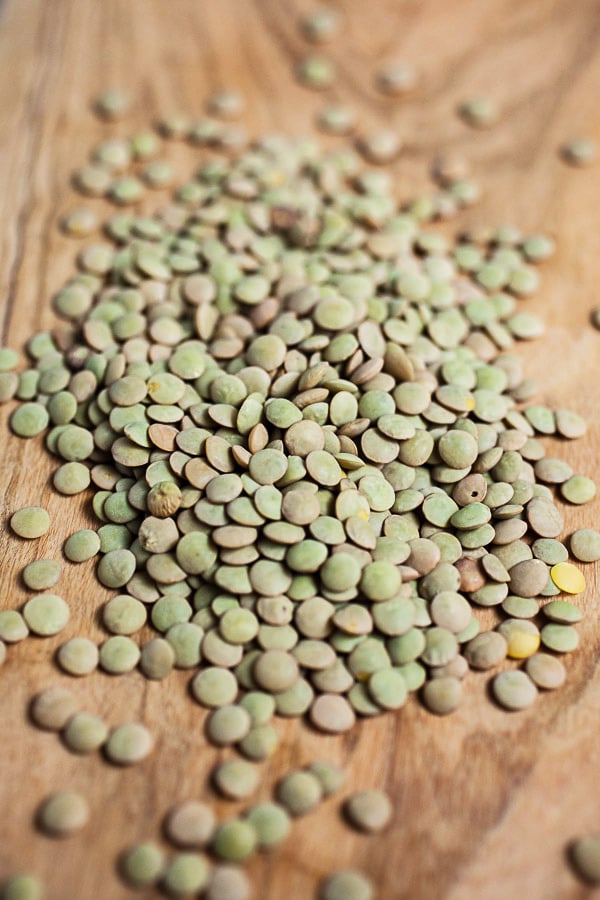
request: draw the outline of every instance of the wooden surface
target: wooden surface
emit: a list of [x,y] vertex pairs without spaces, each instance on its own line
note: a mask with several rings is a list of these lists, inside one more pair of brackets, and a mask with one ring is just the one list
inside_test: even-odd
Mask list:
[[[597,387],[600,376],[600,335],[588,326],[589,308],[600,301],[600,169],[572,170],[557,159],[559,142],[582,132],[600,138],[600,6],[587,0],[371,0],[344,0],[344,30],[328,50],[341,70],[333,96],[355,106],[364,122],[392,122],[405,137],[406,149],[397,168],[399,189],[405,197],[425,186],[428,163],[436,149],[458,148],[470,158],[483,185],[484,199],[463,221],[496,224],[510,222],[556,235],[559,253],[543,267],[543,288],[527,308],[541,312],[549,323],[546,338],[525,347],[528,374],[543,381],[545,402],[572,406],[591,420],[587,438],[557,449],[581,473],[596,474],[600,440]],[[495,900],[521,895],[531,900],[580,900],[593,894],[576,880],[565,861],[564,846],[575,834],[600,829],[598,734],[600,706],[598,578],[590,566],[580,650],[567,660],[568,685],[519,715],[503,713],[488,700],[486,675],[468,676],[463,707],[449,719],[431,718],[418,704],[364,723],[345,738],[322,737],[298,722],[278,723],[283,745],[263,769],[261,796],[267,798],[278,775],[318,757],[345,764],[351,788],[382,787],[395,798],[393,827],[377,838],[358,837],[341,822],[337,798],[297,823],[281,850],[255,859],[250,866],[258,900],[310,900],[319,877],[337,867],[354,865],[373,877],[380,900]],[[295,24],[306,4],[292,0],[4,0],[0,20],[0,285],[4,342],[18,347],[34,330],[54,324],[49,298],[72,268],[77,246],[55,228],[60,214],[80,202],[68,186],[71,171],[105,133],[123,133],[161,113],[183,110],[199,114],[208,91],[226,85],[242,89],[247,99],[246,121],[252,131],[310,132],[323,97],[301,89],[292,78],[292,67],[306,50]],[[101,639],[97,612],[108,594],[96,584],[91,563],[76,567],[66,563],[60,587],[74,611],[67,632],[52,640],[31,639],[11,649],[0,677],[0,876],[26,867],[46,879],[49,900],[117,900],[131,895],[115,876],[114,859],[125,843],[159,836],[161,816],[174,801],[210,795],[206,777],[219,754],[205,744],[201,709],[187,697],[188,673],[175,673],[162,684],[149,683],[136,673],[116,679],[100,673],[79,681],[58,674],[51,656],[64,637],[85,633]],[[41,553],[58,557],[63,540],[76,528],[91,522],[88,498],[79,503],[53,494],[47,482],[54,465],[37,441],[23,442],[6,435],[7,408],[0,412],[0,508],[2,519],[27,502],[41,502],[53,516],[51,532],[38,543],[20,542],[2,529],[0,607],[20,605],[27,597],[19,582],[19,569]],[[125,772],[106,765],[98,755],[77,759],[53,735],[37,731],[26,721],[28,699],[43,686],[68,682],[88,710],[101,712],[113,724],[140,716],[157,736],[156,752],[143,764]],[[93,817],[86,831],[59,844],[33,831],[32,820],[40,797],[63,786],[82,790],[89,798]],[[415,63],[423,78],[412,98],[394,103],[379,98],[371,86],[377,61],[396,56]],[[105,127],[89,113],[89,98],[109,84],[127,87],[137,102],[128,123]],[[453,114],[457,101],[476,92],[490,92],[502,105],[502,121],[489,132],[472,132]],[[600,499],[586,508],[565,510],[567,533],[582,525],[598,525]],[[221,818],[237,807],[219,803]],[[185,165],[193,158],[176,150]]]

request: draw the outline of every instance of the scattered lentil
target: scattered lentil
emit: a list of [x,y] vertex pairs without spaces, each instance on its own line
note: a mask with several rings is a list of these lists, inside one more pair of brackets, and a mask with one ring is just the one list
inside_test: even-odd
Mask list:
[[39,507],[25,507],[12,514],[10,521],[11,527],[14,533],[23,538],[30,539],[38,538],[47,532],[50,525],[50,519],[48,513],[43,509]]
[[568,163],[574,166],[583,167],[590,165],[596,161],[598,154],[598,150],[596,142],[590,138],[583,137],[570,140],[561,147],[561,157]]
[[160,847],[150,841],[130,847],[122,856],[120,862],[120,870],[126,881],[135,887],[149,887],[155,884],[163,874],[165,865],[165,859],[164,854]]
[[57,837],[65,837],[80,829],[86,825],[89,818],[89,810],[87,802],[80,794],[70,791],[62,791],[52,795],[45,800],[38,811],[38,821],[41,828],[50,835]]
[[61,731],[78,709],[77,701],[71,691],[59,686],[47,689],[36,696],[31,704],[30,715],[35,725],[46,730]]
[[43,884],[36,875],[28,873],[20,873],[10,877],[3,885],[2,892],[2,896],[3,900],[43,900],[44,893]]
[[571,844],[570,853],[573,864],[577,872],[584,880],[593,885],[600,884],[600,836],[596,835],[588,835],[579,838]]
[[142,760],[151,752],[153,745],[153,740],[149,731],[142,725],[138,723],[127,723],[114,729],[111,733],[105,745],[105,751],[109,761],[122,765],[132,765]]
[[351,870],[337,872],[327,878],[322,882],[319,895],[322,900],[372,900],[375,896],[374,888],[370,880],[360,873]]
[[375,790],[368,790],[353,794],[346,801],[344,805],[344,811],[351,824],[360,830],[371,833],[381,831],[389,824],[393,812],[393,808],[389,797],[381,791]]
[[32,632],[40,636],[51,636],[60,632],[67,624],[70,614],[69,608],[64,600],[60,596],[52,594],[38,594],[27,601],[23,609],[23,617],[27,625]]
[[108,725],[99,717],[89,713],[81,712],[74,715],[67,723],[62,732],[62,738],[67,747],[77,753],[88,753],[99,749],[105,742],[108,736]]
[[321,800],[323,796],[323,789],[320,781],[312,772],[302,771],[295,771],[285,776],[279,783],[277,787],[277,798],[293,817],[304,815],[312,810]]

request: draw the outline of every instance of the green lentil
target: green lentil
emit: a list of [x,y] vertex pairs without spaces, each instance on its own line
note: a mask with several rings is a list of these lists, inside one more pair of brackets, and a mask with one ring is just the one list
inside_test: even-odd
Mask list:
[[244,739],[250,730],[251,726],[251,720],[249,714],[243,707],[235,705],[223,705],[210,714],[206,727],[207,735],[212,742],[220,746],[236,743]]
[[57,660],[60,666],[66,673],[77,676],[89,674],[96,669],[99,659],[99,654],[97,646],[90,639],[80,637],[78,638],[72,638],[60,647],[57,653]]
[[167,640],[160,638],[155,638],[150,641],[141,648],[139,665],[141,670],[146,677],[153,680],[161,680],[169,674],[173,668],[175,663],[175,653],[172,647]]
[[70,614],[69,608],[64,600],[60,596],[52,594],[39,594],[28,601],[23,608],[23,617],[27,625],[32,632],[40,636],[51,636],[60,632],[67,624]]
[[565,668],[559,659],[544,653],[536,653],[527,659],[525,666],[527,674],[538,688],[549,690],[555,689],[562,686],[566,678],[566,672]]
[[124,594],[113,597],[104,607],[102,613],[103,624],[111,634],[120,635],[130,635],[139,631],[145,624],[147,615],[145,606],[139,600]]
[[85,561],[98,554],[101,548],[101,540],[97,532],[90,529],[83,529],[72,534],[66,541],[63,549],[65,555],[69,561],[76,563]]
[[53,484],[56,489],[60,493],[67,495],[72,495],[80,493],[89,487],[91,480],[89,469],[82,462],[76,461],[72,461],[62,464],[55,472],[53,478]]
[[38,811],[38,821],[41,828],[50,835],[56,837],[65,837],[80,829],[86,825],[89,818],[89,811],[87,802],[80,794],[69,791],[62,791],[52,795],[45,800]]
[[597,143],[590,138],[582,137],[570,140],[561,147],[561,157],[568,163],[574,166],[583,167],[590,165],[595,161],[598,155]]
[[115,635],[102,643],[99,650],[99,663],[101,668],[106,672],[110,674],[122,674],[134,670],[140,659],[140,649],[130,638],[122,635]]
[[27,438],[35,436],[39,434],[46,429],[49,423],[49,414],[45,406],[40,403],[34,402],[24,403],[24,404],[13,411],[10,418],[10,426],[15,434],[20,437]]
[[39,507],[25,507],[14,512],[11,517],[10,522],[11,528],[15,534],[23,538],[32,539],[38,538],[47,532],[50,525],[50,519],[47,511]]
[[108,736],[108,726],[99,716],[82,712],[74,715],[67,723],[61,733],[64,742],[68,748],[78,753],[88,753],[99,749],[105,742]]
[[42,900],[44,893],[43,884],[36,875],[28,873],[20,873],[11,876],[4,884],[2,890],[2,896],[3,900]]
[[233,865],[217,865],[212,871],[210,882],[206,891],[206,900],[250,900],[251,892],[250,883],[243,869]]
[[283,842],[289,834],[291,827],[290,817],[284,808],[280,804],[267,802],[253,806],[246,815],[247,820],[255,830],[258,841],[258,848],[263,849],[271,849]]
[[106,742],[105,749],[106,756],[111,762],[121,765],[130,765],[141,761],[151,752],[153,745],[152,736],[144,726],[138,723],[126,723],[115,728],[110,734]]
[[77,711],[78,707],[76,699],[69,689],[61,687],[54,687],[47,689],[36,696],[32,702],[30,710],[31,717],[35,725],[46,730],[60,731]]
[[332,61],[324,57],[312,56],[304,59],[298,68],[298,79],[307,87],[318,90],[322,90],[331,86],[335,78],[335,67]]
[[561,653],[573,652],[577,647],[579,643],[579,636],[576,630],[572,627],[568,625],[550,623],[544,626],[541,630],[541,640],[543,645],[548,649]]
[[372,900],[375,896],[374,886],[369,879],[360,873],[352,870],[338,871],[321,882],[319,897],[323,900]]
[[164,827],[168,839],[177,846],[186,847],[204,847],[210,840],[215,828],[215,816],[211,807],[200,801],[190,800],[177,805],[170,810],[165,820]]
[[508,710],[520,710],[529,706],[535,701],[537,694],[537,689],[534,683],[525,672],[515,670],[502,672],[495,677],[492,683],[493,694],[499,704]]
[[257,788],[259,780],[259,773],[256,767],[242,759],[234,759],[220,764],[213,773],[213,781],[222,795],[229,799],[238,800],[247,798],[253,794]]
[[[582,562],[592,562],[600,559],[600,533],[592,529],[583,528],[576,531],[571,535],[570,542],[570,546],[571,552],[575,558]],[[564,558],[555,562],[566,561],[566,554]]]
[[53,560],[37,560],[27,565],[23,570],[22,575],[25,585],[32,590],[45,590],[55,585],[60,578],[61,570],[60,564]]
[[575,475],[560,485],[560,491],[563,498],[569,502],[576,505],[584,504],[591,501],[595,497],[596,491],[596,486],[592,479],[585,476]]
[[250,822],[240,819],[234,819],[219,826],[214,835],[211,848],[217,857],[230,862],[242,862],[249,858],[257,847],[258,837],[256,831]]
[[165,858],[162,849],[157,845],[151,842],[145,842],[133,846],[123,853],[120,860],[120,871],[127,882],[133,886],[141,888],[153,886],[163,874],[165,866]]
[[322,800],[323,792],[320,781],[314,774],[304,771],[296,771],[285,776],[279,783],[277,787],[277,798],[292,816],[301,816],[311,811]]
[[7,643],[15,643],[25,639],[29,633],[28,625],[22,614],[15,610],[2,610],[0,613],[0,639]]
[[210,870],[208,858],[202,854],[191,852],[182,852],[174,856],[167,864],[163,874],[162,883],[168,895],[177,897],[196,893],[203,890],[209,882]]

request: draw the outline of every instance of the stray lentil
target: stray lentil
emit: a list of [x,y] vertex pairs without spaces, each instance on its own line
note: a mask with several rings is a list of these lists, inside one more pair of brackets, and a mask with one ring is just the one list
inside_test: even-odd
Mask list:
[[153,740],[149,731],[142,725],[138,723],[127,723],[114,729],[109,736],[105,746],[106,757],[112,762],[122,765],[132,765],[142,760],[151,752],[153,745]]
[[25,507],[12,514],[10,521],[11,527],[14,533],[23,538],[30,539],[38,538],[47,532],[50,525],[50,519],[48,513],[43,509],[39,507]]
[[358,872],[350,870],[336,872],[325,879],[321,884],[319,896],[322,900],[373,900],[375,894],[373,885],[365,876]]
[[131,847],[123,854],[120,860],[120,870],[125,880],[135,887],[150,887],[158,881],[164,871],[165,863],[164,853],[159,846],[151,842],[145,842]]
[[65,837],[80,829],[86,825],[89,818],[89,811],[87,802],[80,794],[70,791],[62,791],[52,795],[45,800],[38,811],[38,821],[41,828],[51,836],[60,837]]

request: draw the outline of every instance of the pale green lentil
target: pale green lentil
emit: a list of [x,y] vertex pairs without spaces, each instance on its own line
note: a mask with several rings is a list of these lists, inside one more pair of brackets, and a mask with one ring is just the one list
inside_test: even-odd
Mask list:
[[132,671],[137,665],[140,659],[140,648],[129,637],[122,635],[116,635],[109,638],[102,643],[99,649],[99,665],[106,672],[110,674],[122,674]]
[[600,883],[600,836],[593,834],[578,838],[572,843],[569,849],[570,857],[577,874],[586,882],[593,886]]
[[573,166],[582,167],[590,165],[597,159],[598,153],[597,144],[592,138],[581,137],[570,140],[561,147],[561,155],[564,160]]
[[128,112],[130,105],[130,100],[126,94],[116,88],[112,88],[103,92],[96,97],[93,104],[95,112],[102,118],[109,120],[114,120],[122,118]]
[[210,865],[207,857],[203,854],[192,852],[182,852],[174,856],[166,865],[162,878],[162,884],[165,890],[170,896],[179,897],[197,893],[205,888],[209,881],[210,873]]
[[146,622],[147,616],[146,607],[138,600],[126,594],[114,596],[103,608],[102,615],[103,624],[110,633],[116,635],[130,635],[139,631]]
[[164,827],[168,839],[177,846],[188,847],[204,847],[210,840],[213,834],[215,826],[215,815],[213,809],[207,804],[200,801],[189,800],[179,804],[170,810],[165,820]]
[[265,802],[251,807],[245,817],[256,831],[259,849],[271,849],[277,846],[285,840],[291,829],[291,821],[288,813],[279,803]]
[[3,900],[43,900],[44,890],[43,884],[40,879],[36,875],[28,873],[19,873],[9,877],[4,883],[2,889],[2,896]]
[[584,504],[591,501],[596,496],[596,486],[592,479],[585,476],[575,475],[560,485],[560,491],[563,498],[569,502],[576,505]]
[[78,753],[90,753],[100,748],[105,742],[108,736],[109,730],[104,720],[97,716],[89,713],[81,712],[74,715],[67,723],[61,733],[64,742],[68,748]]
[[205,892],[206,900],[250,900],[252,889],[248,878],[243,869],[233,865],[222,864],[214,867],[212,871],[209,884]]
[[144,842],[133,846],[123,853],[120,860],[120,871],[127,882],[133,886],[141,888],[153,886],[163,874],[165,866],[165,857],[161,848],[153,842]]
[[318,90],[322,90],[331,86],[335,79],[336,73],[335,67],[333,62],[325,57],[317,56],[312,56],[304,58],[298,68],[298,79],[307,87]]
[[458,678],[448,675],[435,678],[424,685],[423,692],[423,699],[425,704],[430,711],[438,715],[446,715],[454,711],[460,704],[462,696],[462,685]]
[[88,638],[77,637],[71,639],[59,647],[57,654],[57,661],[62,669],[67,673],[76,676],[87,675],[96,669],[99,661],[99,654],[97,645]]
[[47,730],[60,731],[78,710],[77,700],[69,689],[58,687],[49,688],[39,694],[33,699],[30,709],[31,718],[36,726]]
[[213,707],[220,707],[230,705],[236,698],[238,691],[238,686],[234,675],[227,669],[216,667],[208,667],[199,672],[191,682],[191,688],[194,698],[204,706]]
[[27,625],[32,632],[40,636],[51,636],[60,632],[66,625],[69,619],[70,611],[68,606],[62,597],[54,594],[38,594],[27,601],[23,609],[23,617]]
[[231,862],[243,862],[253,854],[258,844],[258,836],[253,826],[247,821],[240,819],[234,819],[220,825],[215,832],[212,843],[212,849],[215,855],[221,859]]
[[384,709],[397,709],[401,707],[405,704],[407,697],[407,690],[406,683],[402,674],[397,668],[386,668],[373,673],[370,677],[368,683],[368,690],[376,704]]
[[49,421],[49,414],[45,406],[40,403],[33,402],[23,404],[14,410],[10,418],[10,426],[15,434],[20,437],[32,437],[38,435],[47,428]]
[[344,808],[345,815],[353,826],[362,831],[372,833],[382,831],[392,819],[393,809],[390,799],[384,792],[376,790],[365,790],[352,795],[345,801]]
[[548,649],[556,652],[563,653],[573,652],[577,647],[579,643],[579,634],[574,628],[568,625],[550,623],[544,626],[540,632],[542,644]]
[[[593,562],[600,559],[600,533],[592,529],[584,528],[576,531],[571,535],[570,542],[570,548],[572,553],[575,558],[582,562]],[[556,560],[556,562],[564,561],[567,557],[562,560]]]
[[534,683],[526,673],[520,670],[502,672],[495,677],[492,683],[493,695],[500,705],[509,710],[513,711],[524,709],[535,701],[537,694],[537,689]]
[[154,680],[161,680],[169,674],[173,668],[175,663],[175,653],[168,641],[162,638],[154,638],[141,648],[139,664],[141,670],[145,677]]
[[209,739],[218,746],[233,744],[243,740],[249,733],[251,726],[251,721],[249,713],[243,707],[229,704],[221,706],[212,712],[206,724],[206,732]]
[[89,487],[91,480],[89,469],[82,462],[76,461],[70,461],[63,464],[56,469],[53,478],[53,485],[59,493],[67,495],[72,495],[80,493]]
[[543,608],[543,612],[546,618],[561,624],[572,624],[581,621],[583,617],[583,611],[574,604],[569,601],[563,600],[556,600],[546,604]]
[[238,747],[243,754],[250,759],[256,761],[260,761],[266,759],[274,753],[279,743],[278,733],[272,725],[266,724],[252,727],[243,739],[239,742]]
[[278,784],[276,792],[277,798],[293,817],[304,815],[316,807],[323,797],[323,789],[319,780],[314,774],[306,771],[296,771],[285,776]]
[[18,642],[26,638],[29,633],[29,629],[27,621],[21,613],[16,610],[0,610],[0,639],[4,642],[9,644]]
[[508,595],[502,604],[502,609],[507,615],[513,618],[522,618],[526,619],[533,618],[539,611],[539,604],[535,599],[522,597],[515,595]]
[[141,761],[150,753],[153,747],[153,738],[149,731],[142,725],[138,723],[127,723],[117,727],[111,732],[105,745],[105,752],[107,757],[111,762],[121,765],[130,765]]
[[11,515],[10,524],[14,533],[23,538],[30,539],[38,538],[47,532],[50,526],[50,518],[46,510],[39,507],[25,507],[18,510]]
[[259,771],[254,765],[242,759],[232,759],[221,764],[214,770],[213,779],[215,785],[222,795],[229,799],[236,800],[248,798],[256,791],[259,781]]
[[335,873],[327,877],[321,884],[319,890],[320,900],[375,900],[375,890],[371,881],[361,873],[351,870],[343,870]]
[[22,576],[25,585],[32,590],[45,590],[55,585],[60,578],[61,570],[60,564],[54,560],[42,559],[30,563],[23,569]]
[[56,837],[65,837],[84,827],[89,819],[89,810],[87,802],[84,797],[77,793],[70,791],[62,791],[52,795],[45,800],[38,811],[38,822],[41,828],[50,835]]
[[323,43],[332,39],[339,31],[341,24],[341,18],[339,12],[333,8],[328,6],[324,6],[303,16],[300,24],[304,37],[308,40],[314,43]]
[[548,654],[538,652],[528,658],[525,665],[526,672],[538,688],[549,690],[555,689],[562,686],[566,678],[566,671],[564,666],[560,660]]
[[63,550],[65,555],[69,561],[77,563],[85,561],[98,554],[101,548],[101,540],[97,532],[90,529],[83,529],[72,534],[65,542]]

